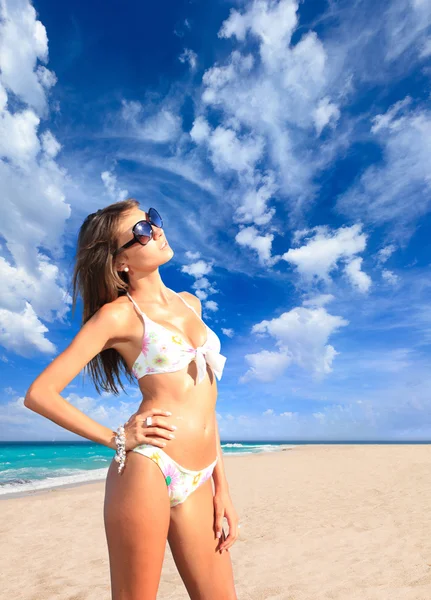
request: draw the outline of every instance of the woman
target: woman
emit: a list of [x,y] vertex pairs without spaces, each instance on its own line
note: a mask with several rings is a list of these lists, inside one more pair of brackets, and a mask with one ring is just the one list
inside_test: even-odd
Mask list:
[[[177,293],[164,286],[158,268],[169,261],[173,253],[165,238],[160,215],[151,207],[147,213],[141,211],[136,200],[129,199],[108,206],[87,217],[80,229],[74,278],[74,306],[79,291],[83,301],[83,326],[68,348],[50,363],[31,385],[24,400],[26,406],[72,432],[118,451],[107,472],[104,508],[104,521],[108,546],[113,600],[154,600],[157,594],[167,539],[179,572],[192,599],[219,600],[237,600],[229,550],[237,538],[238,518],[231,500],[224,470],[215,410],[217,389],[214,372],[220,380],[226,358],[220,354],[220,341],[214,332],[202,322],[200,300],[188,292]],[[89,371],[97,389],[118,394],[122,373],[130,380],[136,376],[143,398],[137,411],[115,432],[91,419],[60,396],[61,391],[85,368]],[[226,538],[222,529],[224,516],[228,520],[229,534]]]

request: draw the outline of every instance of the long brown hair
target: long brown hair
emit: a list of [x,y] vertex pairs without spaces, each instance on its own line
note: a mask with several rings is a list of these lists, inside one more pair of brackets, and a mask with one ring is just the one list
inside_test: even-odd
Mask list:
[[[132,197],[109,205],[88,216],[84,221],[79,231],[73,278],[73,298],[72,311],[75,311],[78,294],[82,297],[83,305],[82,325],[86,323],[104,304],[111,302],[121,295],[125,294],[128,288],[128,275],[124,273],[117,273],[114,264],[113,253],[117,247],[117,235],[119,222],[123,214],[139,206],[139,202]],[[118,385],[124,392],[124,387],[121,381],[122,372],[132,382],[132,377],[124,358],[114,349],[105,349],[92,359],[85,368],[89,373],[98,393],[105,391],[119,395]]]

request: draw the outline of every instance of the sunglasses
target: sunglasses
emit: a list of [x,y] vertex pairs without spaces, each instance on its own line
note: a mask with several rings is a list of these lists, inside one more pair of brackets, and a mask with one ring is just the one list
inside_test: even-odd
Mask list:
[[147,213],[148,219],[139,221],[133,226],[132,230],[133,238],[118,249],[114,251],[113,256],[114,257],[121,251],[131,246],[136,243],[138,243],[144,246],[150,241],[153,236],[153,232],[152,227],[155,226],[159,228],[163,227],[163,222],[159,213],[153,208],[149,208]]

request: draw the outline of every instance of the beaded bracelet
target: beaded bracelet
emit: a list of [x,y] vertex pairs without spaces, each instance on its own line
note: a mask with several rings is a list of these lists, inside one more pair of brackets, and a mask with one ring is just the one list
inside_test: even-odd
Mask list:
[[119,463],[118,472],[120,475],[124,468],[126,459],[126,455],[125,446],[126,442],[125,437],[125,431],[124,426],[119,426],[116,432],[115,443],[116,441],[117,448],[115,457],[115,461]]

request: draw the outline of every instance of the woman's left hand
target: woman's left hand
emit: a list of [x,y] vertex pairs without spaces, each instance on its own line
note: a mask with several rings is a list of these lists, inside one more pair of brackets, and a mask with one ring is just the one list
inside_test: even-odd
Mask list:
[[220,532],[222,535],[223,518],[226,517],[229,525],[229,534],[224,541],[220,535],[221,544],[220,542],[218,549],[221,553],[231,547],[238,537],[238,524],[239,520],[228,491],[216,491],[213,498],[214,503],[215,533]]

